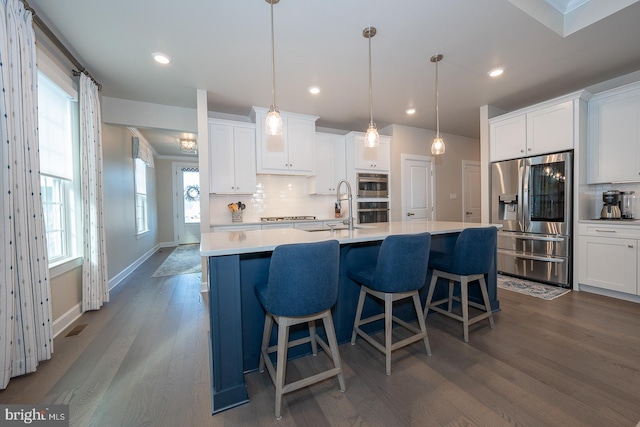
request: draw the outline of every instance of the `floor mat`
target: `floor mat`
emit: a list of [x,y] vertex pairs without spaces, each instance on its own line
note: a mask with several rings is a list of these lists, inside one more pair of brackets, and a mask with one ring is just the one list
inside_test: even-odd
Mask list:
[[497,284],[498,288],[520,293],[523,294],[546,300],[552,300],[568,293],[572,290],[564,288],[526,280],[509,276],[498,274],[497,279]]

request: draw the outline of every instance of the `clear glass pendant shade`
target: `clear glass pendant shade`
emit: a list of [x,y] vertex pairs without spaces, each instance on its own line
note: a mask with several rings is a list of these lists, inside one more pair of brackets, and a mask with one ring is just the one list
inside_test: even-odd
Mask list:
[[365,135],[364,142],[365,147],[371,148],[376,147],[379,145],[379,134],[377,130],[376,125],[372,123],[370,123],[369,127]]
[[270,108],[265,121],[265,131],[267,135],[271,135],[273,136],[278,135],[282,135],[284,126],[282,118],[279,111],[273,104]]
[[432,144],[431,147],[431,153],[434,155],[440,155],[445,153],[445,146],[444,142],[442,138],[438,136],[434,139]]

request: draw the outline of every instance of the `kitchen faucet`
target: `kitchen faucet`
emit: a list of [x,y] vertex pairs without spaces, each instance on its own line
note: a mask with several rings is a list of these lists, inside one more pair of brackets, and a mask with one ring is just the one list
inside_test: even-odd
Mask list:
[[[349,207],[348,214],[348,219],[344,220],[343,223],[348,226],[348,230],[353,230],[354,224],[353,226],[352,205],[352,192],[350,183],[345,179],[343,179],[338,182],[336,189],[336,193],[337,199],[336,206],[340,211],[341,207],[341,200],[348,200]],[[343,183],[346,184],[347,190],[347,199],[340,199],[340,188]]]

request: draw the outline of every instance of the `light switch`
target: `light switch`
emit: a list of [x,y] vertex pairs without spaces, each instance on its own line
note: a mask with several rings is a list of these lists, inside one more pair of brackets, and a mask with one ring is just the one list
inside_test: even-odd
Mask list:
[[457,199],[457,193],[450,193],[450,198],[451,200],[456,199]]

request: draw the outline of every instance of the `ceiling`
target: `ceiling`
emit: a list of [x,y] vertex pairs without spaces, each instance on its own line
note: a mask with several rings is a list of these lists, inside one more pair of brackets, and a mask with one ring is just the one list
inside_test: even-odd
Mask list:
[[[640,69],[640,3],[627,0],[383,0],[282,0],[274,6],[276,102],[280,110],[320,116],[317,127],[365,131],[369,121],[368,40],[361,35],[364,28],[372,25],[378,29],[372,43],[373,118],[380,129],[392,123],[435,130],[435,65],[428,60],[435,52],[445,55],[439,66],[439,107],[441,132],[479,138],[479,107],[488,104],[509,111],[577,90]],[[210,1],[128,0],[27,0],[40,17],[103,87],[103,96],[182,107],[196,108],[196,89],[208,90],[208,111],[247,116],[252,105],[267,107],[271,104],[270,4],[263,0]],[[178,133],[161,130],[140,130],[160,154],[167,154],[164,145],[175,148]],[[594,22],[563,37],[550,23],[558,21],[549,10],[566,20],[575,21],[595,10]],[[164,67],[153,62],[151,53],[160,51],[172,57],[172,62]],[[506,68],[502,77],[490,79],[486,72],[498,66]],[[309,86],[320,86],[320,95],[310,95]],[[614,13],[605,6],[615,4],[624,10]],[[411,117],[404,112],[410,106],[417,110]]]

